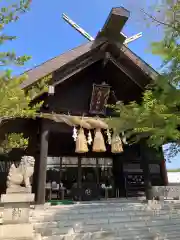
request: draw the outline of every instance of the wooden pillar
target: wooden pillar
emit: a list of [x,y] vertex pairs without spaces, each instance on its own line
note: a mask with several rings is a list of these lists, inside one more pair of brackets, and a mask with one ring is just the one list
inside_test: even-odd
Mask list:
[[60,157],[60,161],[59,172],[59,183],[63,181],[61,181],[62,175],[62,157]]
[[38,146],[39,146],[40,139],[38,138],[40,137],[39,134],[40,122],[41,124],[40,119],[35,119],[37,120],[28,120],[28,125],[26,126],[28,130],[29,128],[30,133],[28,147],[26,150],[26,154],[30,156],[33,156],[35,159],[34,172],[32,182],[32,191],[35,195],[35,203],[37,199],[37,185],[38,181],[39,167],[39,152],[40,150]]
[[35,202],[37,202],[37,196],[38,188],[37,190],[38,186],[38,182],[39,170],[39,158],[40,158],[38,153],[36,153],[34,157],[35,157],[34,173],[33,176],[32,191],[34,194],[35,192]]
[[166,161],[164,158],[163,150],[162,147],[159,147],[157,151],[156,149],[155,155],[156,153],[156,159],[155,157],[157,164],[159,163],[160,168],[161,180],[159,184],[160,185],[167,186],[168,184],[168,178],[167,174]]
[[152,200],[153,198],[152,187],[151,182],[150,171],[149,166],[149,162],[147,161],[145,162],[144,163],[143,171],[144,173],[144,180],[145,188],[146,200]]
[[98,196],[97,197],[100,201],[101,196],[99,195],[101,195],[100,190],[100,181],[99,168],[100,170],[99,165],[99,158],[96,158],[96,181]]
[[78,195],[79,201],[81,201],[82,186],[82,172],[81,161],[81,157],[78,157],[78,174],[77,179],[78,177],[77,181]]
[[144,183],[145,188],[146,200],[152,200],[153,198],[153,194],[151,182],[150,168],[149,165],[150,164],[149,153],[150,149],[145,145],[147,144],[141,143],[140,145],[141,161],[141,166],[143,167]]
[[168,178],[167,173],[166,164],[165,160],[162,160],[160,166],[161,175],[162,181],[162,185],[163,185],[167,186],[168,184]]
[[42,124],[41,133],[40,150],[39,167],[38,181],[37,184],[37,192],[36,203],[39,204],[44,204],[45,202],[45,196],[46,178],[46,169],[47,165],[48,149],[48,129],[45,128],[43,121]]
[[100,182],[99,175],[99,160],[100,159],[96,158],[96,182],[99,189]]
[[124,159],[124,155],[122,154],[120,155],[113,155],[113,167],[114,183],[115,188],[114,191],[114,196],[119,197],[126,197],[126,193],[125,176],[123,170],[123,161],[127,162],[126,161],[126,159]]

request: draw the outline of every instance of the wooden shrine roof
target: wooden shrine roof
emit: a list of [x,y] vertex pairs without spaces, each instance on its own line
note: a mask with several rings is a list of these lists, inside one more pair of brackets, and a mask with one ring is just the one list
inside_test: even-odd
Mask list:
[[[29,78],[21,84],[21,87],[24,88],[28,87],[49,74],[59,69],[69,63],[78,60],[78,58],[88,53],[93,50],[92,49],[100,47],[102,44],[102,42],[95,46],[93,42],[89,42],[87,43],[82,45],[67,52],[47,61],[40,65],[26,72],[25,72]],[[133,62],[143,73],[152,79],[155,79],[158,75],[158,73],[148,64],[144,61],[127,47],[124,44],[119,51],[119,53],[123,52],[128,59],[128,60]]]
[[25,88],[33,84],[40,79],[41,79],[45,76],[59,69],[64,66],[68,63],[75,60],[81,56],[88,53],[88,52],[92,51],[92,49],[96,48],[103,43],[96,44],[95,46],[94,42],[88,42],[88,43],[81,45],[62,54],[58,55],[58,56],[47,61],[36,67],[31,69],[24,73],[28,75],[28,79],[21,84],[21,88]]
[[158,75],[158,73],[144,61],[128,48],[127,46],[123,45],[125,38],[120,32],[125,24],[129,17],[129,13],[126,9],[122,8],[113,8],[108,17],[101,31],[97,35],[94,41],[89,42],[73,49],[58,56],[49,60],[38,66],[26,72],[28,79],[21,84],[21,88],[27,88],[35,83],[39,80],[45,77],[49,74],[53,73],[60,70],[70,63],[75,64],[82,59],[85,59],[87,55],[91,54],[94,50],[97,51],[106,52],[108,44],[115,45],[117,54],[118,55],[124,54],[128,61],[132,62],[133,65],[138,67],[140,71],[144,73],[148,78],[155,79]]

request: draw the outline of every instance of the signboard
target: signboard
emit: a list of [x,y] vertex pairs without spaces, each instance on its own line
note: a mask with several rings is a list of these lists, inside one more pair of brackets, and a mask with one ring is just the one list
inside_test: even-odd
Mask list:
[[93,84],[93,89],[91,98],[90,107],[90,111],[88,111],[92,114],[101,114],[105,115],[105,111],[106,107],[105,107],[107,103],[109,96],[110,90],[110,86],[106,84],[96,85],[98,84]]
[[142,171],[140,164],[136,163],[138,164],[124,164],[123,167],[124,172],[131,173],[143,173],[143,169]]
[[149,169],[151,174],[160,174],[160,165],[158,164],[149,164]]

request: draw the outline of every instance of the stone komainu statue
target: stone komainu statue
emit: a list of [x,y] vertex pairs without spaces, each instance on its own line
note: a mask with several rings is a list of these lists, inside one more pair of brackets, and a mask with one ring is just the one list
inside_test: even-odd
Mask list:
[[11,165],[7,179],[7,188],[10,189],[14,190],[17,189],[21,190],[22,189],[21,185],[24,185],[26,189],[29,188],[31,188],[30,178],[33,174],[34,170],[34,165],[35,161],[34,157],[30,156],[23,156],[21,159],[21,161],[18,167],[17,167],[13,164]]

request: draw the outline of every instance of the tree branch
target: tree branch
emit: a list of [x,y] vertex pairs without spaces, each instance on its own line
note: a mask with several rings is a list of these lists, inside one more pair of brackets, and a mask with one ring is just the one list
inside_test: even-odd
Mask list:
[[165,26],[166,26],[175,30],[176,31],[178,31],[178,28],[177,28],[171,24],[169,23],[164,22],[159,20],[155,17],[148,13],[143,10],[145,9],[141,9],[141,10],[143,13],[145,15],[153,21]]

